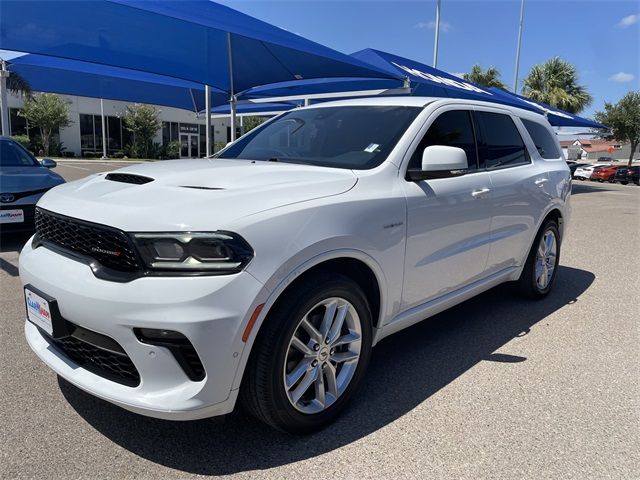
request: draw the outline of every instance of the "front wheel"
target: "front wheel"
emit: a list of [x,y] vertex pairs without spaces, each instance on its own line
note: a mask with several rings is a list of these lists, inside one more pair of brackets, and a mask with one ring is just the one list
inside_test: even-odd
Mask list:
[[241,389],[241,401],[251,414],[275,428],[292,433],[308,433],[326,426],[338,416],[360,384],[369,362],[372,339],[372,323],[370,310],[366,297],[358,285],[349,278],[335,274],[322,274],[305,279],[295,285],[279,299],[265,321],[254,346]]
[[545,297],[551,290],[556,276],[560,255],[560,238],[558,226],[555,220],[549,219],[542,226],[537,235],[530,252],[527,258],[526,263],[518,283],[521,293],[530,298],[537,299]]

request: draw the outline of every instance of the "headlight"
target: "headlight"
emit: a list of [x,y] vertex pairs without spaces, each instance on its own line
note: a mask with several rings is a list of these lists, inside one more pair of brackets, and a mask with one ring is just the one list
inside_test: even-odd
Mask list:
[[149,270],[156,271],[215,274],[240,272],[253,256],[253,252],[251,248],[243,238],[230,232],[176,232],[174,233],[134,233],[133,237],[143,260]]

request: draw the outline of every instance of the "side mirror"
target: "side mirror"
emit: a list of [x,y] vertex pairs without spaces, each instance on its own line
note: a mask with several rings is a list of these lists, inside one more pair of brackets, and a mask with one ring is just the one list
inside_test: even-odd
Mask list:
[[58,165],[57,164],[54,160],[46,158],[41,161],[41,165],[46,168],[50,168],[48,169],[54,168]]
[[410,180],[417,181],[428,179],[449,178],[463,175],[467,173],[468,167],[468,163],[466,153],[463,149],[456,147],[438,145],[434,145],[426,148],[423,153],[422,158],[422,169],[410,169],[407,173]]

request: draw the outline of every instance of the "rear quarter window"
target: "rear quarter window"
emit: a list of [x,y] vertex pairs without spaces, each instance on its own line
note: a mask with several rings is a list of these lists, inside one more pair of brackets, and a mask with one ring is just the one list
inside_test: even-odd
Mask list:
[[547,128],[537,122],[525,119],[520,119],[531,137],[536,148],[541,157],[545,159],[557,159],[561,157],[555,138],[554,139]]
[[480,159],[480,163],[488,169],[493,169],[518,166],[530,163],[529,156],[521,136],[513,120],[509,115],[490,112],[478,111],[476,117],[481,132]]

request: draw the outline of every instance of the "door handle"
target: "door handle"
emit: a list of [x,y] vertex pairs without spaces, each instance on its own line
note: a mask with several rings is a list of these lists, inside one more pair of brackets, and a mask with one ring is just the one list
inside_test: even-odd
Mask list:
[[480,198],[484,196],[490,192],[491,190],[488,188],[480,188],[482,189],[478,189],[471,192],[472,197],[476,198]]
[[535,185],[542,187],[544,184],[548,183],[549,180],[546,178],[539,178],[534,181]]

